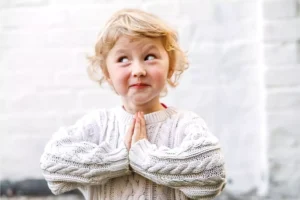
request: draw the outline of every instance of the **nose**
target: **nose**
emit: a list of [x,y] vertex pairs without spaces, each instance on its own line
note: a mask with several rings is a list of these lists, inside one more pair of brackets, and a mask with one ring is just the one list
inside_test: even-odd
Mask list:
[[137,62],[133,64],[132,69],[132,75],[133,77],[137,77],[146,76],[146,70],[142,63]]

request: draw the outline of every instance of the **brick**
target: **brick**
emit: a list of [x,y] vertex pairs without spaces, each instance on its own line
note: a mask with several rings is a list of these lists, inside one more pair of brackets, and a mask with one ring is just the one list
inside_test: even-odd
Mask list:
[[[1,117],[0,120],[2,135],[5,139],[5,137],[10,137],[15,136],[19,134],[29,134],[33,136],[44,135],[50,134],[51,133],[57,129],[57,128],[60,124],[57,115],[56,117],[54,113],[47,112],[39,113],[33,114],[35,113],[28,113],[20,111],[18,113],[12,112],[8,114],[5,114],[1,113]],[[34,102],[37,104],[40,102]]]
[[208,0],[202,0],[201,2],[201,6],[195,6],[195,1],[193,0],[187,0],[185,1],[180,1],[179,6],[179,13],[181,17],[188,17],[189,19],[190,20],[197,24],[198,22],[205,21],[213,21],[215,16],[214,9],[214,4],[212,1]]
[[194,87],[198,85],[205,86],[203,87],[215,86],[217,82],[216,73],[216,66],[212,65],[206,65],[209,66],[205,69],[198,68],[194,68],[189,71],[191,83]]
[[257,32],[257,28],[256,21],[254,20],[247,20],[243,21],[231,21],[223,23],[212,22],[208,22],[198,23],[197,27],[194,40],[198,42],[199,43],[210,41],[218,42],[242,40],[250,41],[254,41],[256,38]]
[[278,43],[266,44],[264,47],[264,53],[265,57],[264,59],[265,63],[269,66],[284,65],[282,64],[288,65],[292,65],[297,64],[300,62],[299,53],[300,49],[299,47],[299,43],[295,42],[288,43],[282,42],[283,43]]
[[271,69],[267,71],[266,76],[266,81],[265,81],[267,86],[273,86],[271,87],[278,86],[287,86],[300,85],[300,78],[299,80],[300,74],[300,68],[282,68],[278,69]]
[[277,111],[285,111],[300,110],[300,91],[296,89],[294,90],[283,90],[271,91],[268,93],[267,100],[267,110],[271,112],[276,110]]
[[193,50],[189,55],[191,76],[194,77],[194,83],[199,85],[208,84],[214,84],[218,83],[223,85],[224,84],[234,86],[252,84],[253,82],[257,82],[257,71],[254,67],[257,61],[257,48],[256,44],[246,43],[239,43],[219,45],[213,44],[205,43],[198,46],[195,46]]
[[60,8],[39,7],[33,8],[32,7],[26,8],[23,7],[19,8],[12,8],[3,10],[0,14],[0,23],[2,24],[2,28],[11,29],[23,29],[31,31],[36,30],[40,31],[49,29],[53,27],[62,27],[67,24],[66,20],[67,18],[66,11]]
[[188,53],[188,56],[191,67],[191,69],[194,68],[204,68],[208,67],[204,65],[208,64],[212,64],[217,65],[218,63],[218,59],[215,58],[220,58],[222,54],[222,51],[221,46],[213,42],[205,42],[201,43],[199,42],[195,42]]
[[[300,125],[299,123],[300,115],[297,111],[283,112],[278,112],[275,110],[269,112],[267,116],[268,130],[270,133],[270,139],[272,142],[271,144],[276,148],[270,147],[272,151],[271,150],[272,154],[276,156],[275,151],[277,147],[285,151],[282,153],[285,153],[293,150],[291,148],[299,146],[300,138],[298,134],[299,133]],[[286,154],[285,158],[289,159],[287,158],[290,156],[294,156],[291,154]]]
[[[253,197],[257,197],[257,193],[252,191],[254,190],[252,189],[257,188],[257,178],[258,178],[254,172],[252,167],[252,172],[242,172],[237,170],[239,169],[235,169],[235,171],[231,172],[227,169],[227,178],[230,177],[231,182],[226,184],[226,190],[229,194],[229,198],[225,200],[230,200],[233,198],[239,200],[256,200],[256,198],[250,198]],[[223,198],[222,196],[226,194],[226,192],[224,192],[223,194],[218,197]]]
[[78,0],[48,0],[48,3],[51,5],[75,5],[73,4],[77,5],[79,4],[85,6],[90,4],[103,3],[107,3],[107,0],[88,0],[84,1]]
[[68,112],[76,108],[77,102],[76,95],[73,93],[69,91],[61,91],[57,90],[53,92],[51,92],[43,91],[39,93],[33,94],[26,94],[15,99],[11,99],[8,103],[8,110],[12,113],[34,113],[39,114],[37,113],[52,112]]
[[0,1],[0,9],[7,8],[9,5],[9,0],[4,0]]
[[[1,143],[2,150],[0,154],[1,160],[0,170],[2,175],[1,179],[18,180],[28,178],[28,177],[33,178],[42,178],[42,176],[39,164],[40,156],[44,149],[46,142],[50,139],[50,135],[45,134],[41,129],[40,135],[42,133],[43,136],[34,136],[21,133],[17,136],[11,136],[7,138],[2,138]],[[19,169],[26,169],[26,173],[25,170]]]
[[[90,4],[76,5],[76,4],[72,6],[66,5],[67,14],[68,18],[66,26],[72,29],[75,29],[75,31],[79,29],[93,29],[95,34],[97,35],[103,27],[106,22],[111,16],[112,14],[121,9],[126,8],[138,8],[141,6],[138,4],[134,4],[134,1],[132,1],[124,3],[124,2],[114,4],[114,3],[110,4],[106,3],[107,4],[98,4],[88,5]],[[94,37],[94,40],[96,40],[96,37]]]
[[238,65],[219,65],[216,74],[218,82],[219,85],[236,88],[234,87],[246,87],[250,85],[257,85],[259,82],[259,78],[257,75],[260,71],[258,67],[254,65],[248,65],[244,66]]
[[267,19],[277,19],[284,18],[295,17],[297,14],[297,0],[264,0],[263,3],[263,9],[264,17]]
[[63,29],[59,30],[56,30],[48,33],[47,36],[48,36],[46,45],[52,47],[89,47],[94,46],[96,39],[98,31],[99,30],[92,30],[94,29],[88,30],[80,30],[76,31],[68,29]]
[[214,10],[215,20],[219,22],[234,21],[239,21],[247,19],[255,19],[257,15],[258,12],[257,1],[253,0],[254,1],[219,1],[216,5],[215,3]]
[[214,63],[216,64],[221,63],[225,65],[254,65],[257,61],[257,57],[258,45],[255,43],[243,41],[244,42],[231,42],[222,44],[210,43],[195,43],[191,48],[188,54],[191,60],[191,64],[197,64]]
[[268,42],[284,41],[287,42],[296,41],[300,39],[300,18],[291,18],[293,19],[278,20],[274,20],[265,22],[264,29],[264,39],[267,43]]
[[175,21],[177,21],[176,25],[173,25],[170,23],[175,30],[176,30],[178,34],[180,47],[186,52],[191,52],[193,51],[192,48],[195,42],[195,41],[190,38],[194,38],[194,34],[196,29],[195,23],[194,25],[191,20],[190,20],[186,17],[179,17],[181,18]]
[[111,108],[121,104],[120,99],[120,97],[114,93],[114,91],[109,90],[111,89],[107,89],[97,88],[99,89],[95,89],[91,90],[91,89],[78,92],[78,108],[79,108],[83,110],[89,110],[103,108]]
[[[146,11],[158,16],[162,19],[171,23],[178,18],[180,6],[179,3],[172,3],[171,5],[169,1],[150,1],[142,4],[141,8]],[[167,10],[168,12],[165,11]]]
[[83,88],[96,87],[97,83],[89,79],[88,75],[86,71],[87,70],[82,70],[82,72],[74,72],[70,71],[58,72],[58,73],[55,78],[53,86],[57,87],[68,88]]
[[[70,69],[74,70],[76,65],[77,64],[75,60],[80,58],[75,57],[79,54],[74,49],[60,48],[37,48],[39,49],[33,48],[11,48],[13,49],[8,49],[2,53],[3,57],[0,57],[0,66],[5,66],[0,69],[4,72],[13,72],[44,75],[50,76],[54,74],[58,71],[64,71]],[[84,58],[84,54],[80,54],[81,57]],[[82,64],[82,70],[85,69]],[[18,55],[18,59],[16,59],[16,55]],[[25,69],[24,64],[27,64]]]
[[258,57],[257,59],[258,44],[253,42],[247,42],[249,43],[241,42],[232,42],[228,44],[224,44],[222,47],[222,54],[220,59],[220,63],[222,63],[222,65],[241,65],[239,66],[246,65],[255,65],[257,62]]
[[27,7],[42,6],[47,4],[47,0],[13,0],[11,1],[10,2],[10,7]]
[[[273,195],[282,196],[286,195],[286,191],[292,188],[296,190],[292,192],[289,192],[289,196],[295,197],[299,194],[299,190],[294,187],[299,182],[300,178],[300,174],[293,170],[299,165],[300,159],[298,155],[300,150],[300,143],[299,130],[300,126],[299,121],[300,117],[299,113],[295,110],[287,112],[277,112],[276,110],[268,114],[268,130],[270,135],[269,148],[269,157],[270,173],[271,177],[270,178],[272,184],[271,191],[275,194]],[[285,177],[293,177],[289,179]]]
[[20,98],[25,94],[29,94],[27,93],[33,94],[37,92],[39,88],[44,86],[45,85],[49,85],[53,84],[53,78],[51,75],[47,74],[42,75],[32,71],[32,73],[5,73],[4,76],[0,76],[4,80],[2,86],[1,84],[1,89],[0,98],[11,99],[11,100]]
[[34,47],[41,46],[39,47],[45,46],[46,42],[45,43],[46,33],[38,33],[22,32],[22,33],[18,31],[3,31],[1,32],[0,33],[1,42],[0,44],[0,48],[9,48],[14,47],[12,48],[24,47],[29,46]]
[[[300,180],[300,176],[298,172],[294,170],[299,164],[293,161],[294,157],[283,162],[283,160],[278,159],[277,162],[273,161],[270,161],[270,175],[271,173],[270,181],[272,184],[269,191],[272,195],[273,196],[278,197],[276,198],[271,198],[272,200],[275,199],[291,199],[295,200],[298,199],[299,195],[299,188],[298,184]],[[287,179],[286,177],[291,177]],[[288,193],[285,191],[289,191]],[[299,153],[299,148],[298,151]]]
[[93,47],[95,43],[97,36],[98,30],[78,30],[76,31],[68,29],[54,29],[50,31],[40,31],[34,32],[26,31],[22,32],[16,31],[6,31],[0,32],[0,39],[1,37],[3,42],[0,44],[0,48],[24,48],[28,46],[32,48],[36,47],[53,48],[77,48],[81,47],[84,48],[89,47]]
[[[48,2],[51,6],[55,5],[55,6],[59,5],[68,6],[78,5],[83,6],[96,6],[100,4],[101,4],[104,6],[108,6],[112,5],[116,7],[117,7],[121,4],[123,6],[125,5],[124,1],[120,0],[88,0],[84,1],[78,0],[48,0]],[[132,4],[133,5],[139,4],[143,2],[143,0],[131,0],[128,2],[125,3],[131,7]]]
[[[258,84],[253,84],[245,87],[239,86],[241,87],[230,87],[223,85],[218,85],[216,93],[218,94],[217,97],[217,105],[224,107],[224,109],[232,109],[232,113],[237,114],[242,114],[244,113],[238,110],[239,109],[253,109],[256,107],[260,100],[261,95],[262,95],[258,89]],[[228,115],[228,112],[224,112],[224,115]],[[244,112],[245,116],[247,116],[246,112],[245,114]],[[254,113],[258,111],[253,110],[255,111]]]

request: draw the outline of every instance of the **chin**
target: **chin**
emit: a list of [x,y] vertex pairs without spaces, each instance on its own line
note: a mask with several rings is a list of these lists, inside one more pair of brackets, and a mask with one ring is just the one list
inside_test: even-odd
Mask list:
[[155,98],[151,96],[139,95],[140,96],[136,96],[132,98],[131,99],[132,103],[136,105],[141,105],[145,104],[149,102],[153,99]]

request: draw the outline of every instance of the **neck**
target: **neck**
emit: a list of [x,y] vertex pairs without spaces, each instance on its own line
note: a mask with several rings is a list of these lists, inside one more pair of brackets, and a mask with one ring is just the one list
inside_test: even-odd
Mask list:
[[165,109],[163,105],[160,103],[159,99],[153,99],[155,100],[142,104],[136,104],[132,102],[126,101],[123,100],[123,105],[125,110],[130,113],[134,114],[140,111],[143,112],[145,113],[143,114],[148,114],[154,112]]

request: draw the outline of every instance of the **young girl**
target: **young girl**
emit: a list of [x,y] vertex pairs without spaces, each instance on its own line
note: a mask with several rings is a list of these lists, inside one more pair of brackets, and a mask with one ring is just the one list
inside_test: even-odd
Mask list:
[[[168,106],[160,102],[160,95],[166,92],[166,85],[176,86],[179,77],[187,67],[186,57],[179,47],[175,31],[154,15],[135,9],[124,9],[113,15],[101,33],[95,47],[95,55],[91,58],[92,64],[89,69],[91,75],[95,74],[94,78],[98,77],[99,84],[106,80],[122,100],[122,105],[112,109],[100,109],[89,113],[72,126],[58,130],[46,146],[41,159],[41,168],[51,190],[54,194],[58,194],[75,189],[79,189],[86,199],[92,200],[105,199],[111,200],[118,199],[125,200],[130,199],[147,200],[158,199],[162,200],[205,199],[211,199],[220,194],[225,185],[225,178],[224,161],[217,138],[210,132],[205,123],[197,114]],[[103,76],[96,75],[100,71]]]

